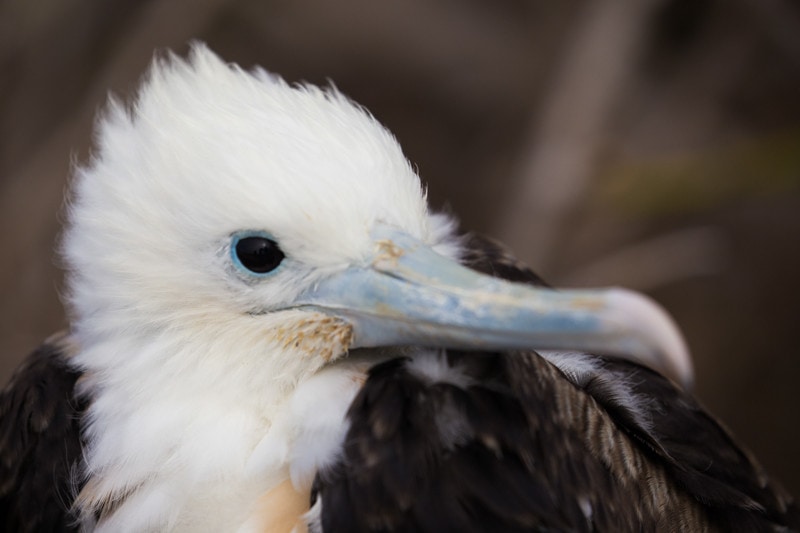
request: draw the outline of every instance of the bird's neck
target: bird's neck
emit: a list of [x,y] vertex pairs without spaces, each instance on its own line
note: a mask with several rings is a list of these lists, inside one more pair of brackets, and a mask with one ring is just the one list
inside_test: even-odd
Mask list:
[[86,372],[81,384],[91,403],[87,414],[85,466],[88,480],[77,502],[86,516],[111,508],[103,528],[109,530],[152,529],[153,525],[205,530],[225,530],[240,517],[246,516],[260,496],[289,478],[288,455],[291,432],[279,417],[300,381],[316,369],[281,347],[253,346],[243,342],[222,342],[211,334],[179,339],[156,334],[143,343],[141,337],[109,339],[86,346],[75,358],[75,363]]

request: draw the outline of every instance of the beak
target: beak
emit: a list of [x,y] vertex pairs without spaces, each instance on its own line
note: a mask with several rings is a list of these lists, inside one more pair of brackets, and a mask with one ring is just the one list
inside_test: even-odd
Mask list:
[[662,308],[645,296],[625,289],[583,290],[555,290],[508,282],[478,273],[436,253],[429,247],[404,233],[380,226],[372,235],[376,246],[372,260],[361,266],[352,266],[319,283],[301,297],[297,307],[309,308],[342,318],[352,325],[354,336],[350,348],[410,345],[466,349],[503,350],[568,350],[612,356],[643,364],[671,378],[686,387],[692,384],[693,374],[691,360],[682,336],[674,323]]

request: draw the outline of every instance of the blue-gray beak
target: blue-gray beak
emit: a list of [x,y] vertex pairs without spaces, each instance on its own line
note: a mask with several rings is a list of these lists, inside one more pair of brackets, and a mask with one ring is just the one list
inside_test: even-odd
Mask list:
[[403,233],[382,227],[373,233],[375,252],[368,265],[351,267],[320,283],[300,299],[300,305],[343,318],[353,326],[353,348],[404,345],[493,350],[567,350],[614,356],[649,366],[685,386],[691,384],[693,377],[691,360],[682,336],[674,323],[662,308],[645,296],[625,289],[585,290],[555,290],[508,282],[478,273],[436,253],[429,247]]

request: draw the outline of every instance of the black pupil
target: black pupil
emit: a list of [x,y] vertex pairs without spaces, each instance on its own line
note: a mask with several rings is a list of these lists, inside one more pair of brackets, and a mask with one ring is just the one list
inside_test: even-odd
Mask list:
[[239,260],[245,268],[255,273],[267,273],[277,268],[285,256],[278,246],[276,242],[264,237],[246,237],[238,240],[235,251]]

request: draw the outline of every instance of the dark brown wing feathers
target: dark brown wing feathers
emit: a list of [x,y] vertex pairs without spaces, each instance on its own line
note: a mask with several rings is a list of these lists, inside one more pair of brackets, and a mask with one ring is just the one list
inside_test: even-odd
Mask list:
[[599,380],[590,381],[585,388],[624,430],[633,438],[640,441],[668,470],[676,486],[703,504],[708,512],[715,520],[743,530],[757,530],[759,524],[769,523],[784,524],[794,529],[800,528],[800,515],[793,499],[776,483],[770,480],[760,465],[745,449],[736,443],[727,429],[699,405],[693,398],[653,371],[609,359],[605,364],[610,380],[616,376],[629,382],[634,393],[648,399],[651,425],[646,429],[629,417],[625,416],[624,409],[617,405]]
[[81,455],[79,419],[83,407],[75,398],[73,392],[79,374],[67,367],[65,361],[70,348],[67,337],[59,335],[51,338],[28,358],[16,372],[0,396],[0,530],[11,532],[55,532],[77,530],[68,509],[72,500],[75,466]]

